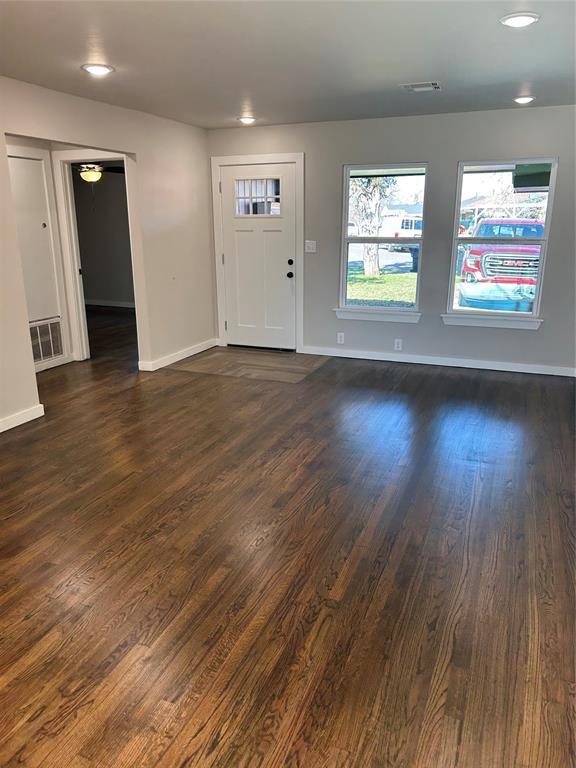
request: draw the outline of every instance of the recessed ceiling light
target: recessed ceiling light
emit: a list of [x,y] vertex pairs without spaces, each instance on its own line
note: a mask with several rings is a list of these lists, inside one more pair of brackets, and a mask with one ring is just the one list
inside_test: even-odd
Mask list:
[[95,77],[103,77],[109,74],[115,70],[112,66],[101,64],[82,64],[81,69],[87,72],[91,75]]
[[237,119],[244,125],[252,125],[255,121],[255,117],[251,116],[242,116]]
[[503,25],[515,28],[521,28],[529,26],[537,22],[540,18],[539,14],[528,12],[523,12],[519,13],[512,13],[504,16],[499,20]]
[[514,99],[516,103],[522,105],[526,105],[530,103],[534,100],[534,97],[530,96],[521,96],[523,97],[518,97]]

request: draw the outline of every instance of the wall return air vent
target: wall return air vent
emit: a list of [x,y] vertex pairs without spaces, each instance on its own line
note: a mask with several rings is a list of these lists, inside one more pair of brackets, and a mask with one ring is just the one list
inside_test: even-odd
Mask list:
[[56,317],[45,320],[36,321],[30,324],[30,332],[32,344],[34,362],[39,363],[52,358],[63,355],[61,328],[60,319]]
[[437,91],[441,91],[441,84],[437,81],[429,81],[427,82],[409,83],[400,85],[401,88],[408,92],[415,93],[419,93]]

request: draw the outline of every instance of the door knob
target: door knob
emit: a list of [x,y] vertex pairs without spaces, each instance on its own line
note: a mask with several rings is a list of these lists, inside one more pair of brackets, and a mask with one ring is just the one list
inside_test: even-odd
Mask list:
[[288,265],[292,266],[294,264],[294,260],[291,258],[289,258],[287,262],[288,264]]
[[292,271],[288,271],[290,272],[287,272],[287,277],[289,278],[293,278],[294,274]]

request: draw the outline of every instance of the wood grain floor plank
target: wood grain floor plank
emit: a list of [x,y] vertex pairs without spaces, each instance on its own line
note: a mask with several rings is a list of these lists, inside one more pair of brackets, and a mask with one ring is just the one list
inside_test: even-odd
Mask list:
[[92,360],[45,371],[37,377],[47,417],[0,435],[0,766],[45,768],[473,768],[562,768],[576,763],[573,744],[575,532],[574,517],[574,383],[568,379],[218,348],[154,373],[137,372],[134,317],[128,312],[90,311]]

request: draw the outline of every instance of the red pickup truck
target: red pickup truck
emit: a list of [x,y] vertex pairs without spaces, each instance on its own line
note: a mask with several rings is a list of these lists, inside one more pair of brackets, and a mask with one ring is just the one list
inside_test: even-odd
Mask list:
[[468,283],[480,282],[501,283],[512,283],[518,285],[536,285],[540,256],[540,245],[522,244],[522,238],[542,238],[544,233],[544,222],[532,219],[495,218],[493,219],[483,219],[475,226],[473,237],[500,238],[511,238],[510,244],[479,243],[471,244],[464,254],[461,272],[462,279]]

